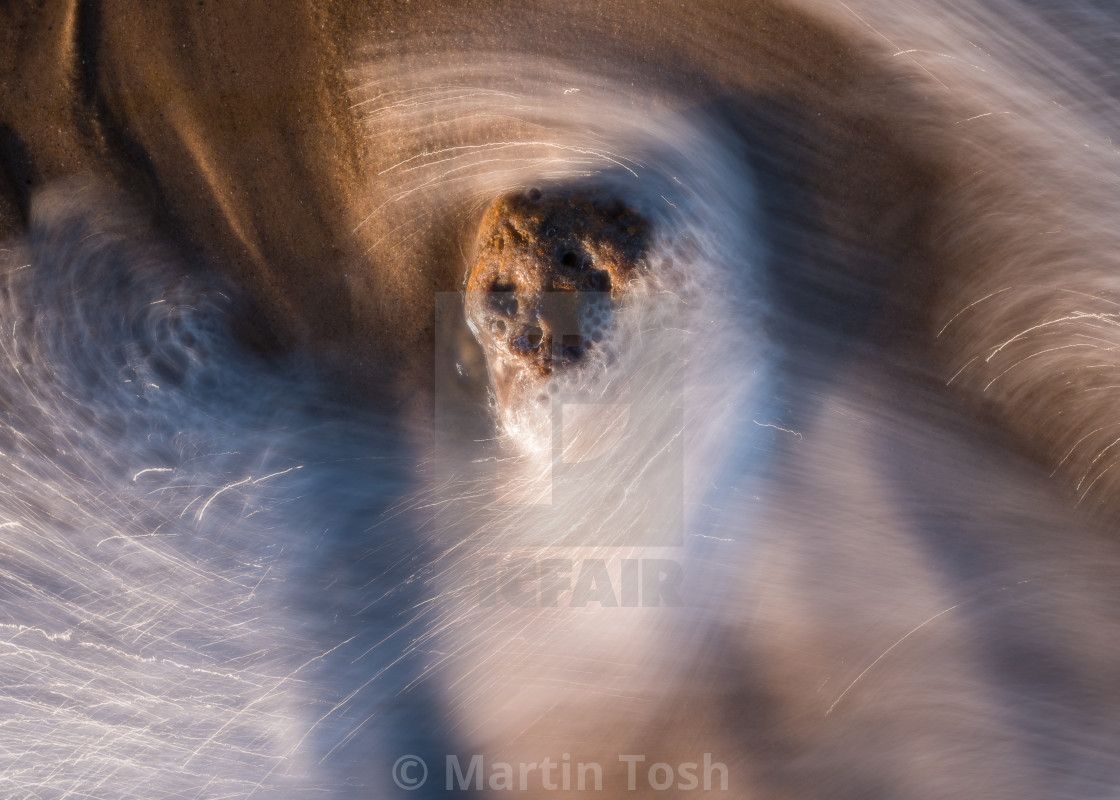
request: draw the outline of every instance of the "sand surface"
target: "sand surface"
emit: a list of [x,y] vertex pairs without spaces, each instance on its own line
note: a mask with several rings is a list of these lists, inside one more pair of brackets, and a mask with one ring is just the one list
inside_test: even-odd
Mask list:
[[[453,65],[482,51],[557,56],[657,92],[734,115],[747,103],[778,169],[794,163],[815,179],[814,192],[839,194],[822,223],[866,237],[866,219],[921,179],[883,130],[844,121],[864,113],[871,101],[851,67],[848,47],[826,30],[760,2],[696,6],[544,3],[527,15],[501,3],[476,3],[456,14],[423,4],[361,2],[338,4],[282,0],[278,2],[106,3],[6,3],[0,34],[0,234],[11,234],[26,221],[38,187],[77,173],[116,183],[195,263],[216,268],[249,289],[258,310],[251,316],[261,338],[284,344],[307,342],[344,372],[405,376],[410,384],[429,381],[434,293],[461,288],[465,261],[436,224],[425,233],[426,244],[407,257],[377,251],[377,231],[365,199],[378,179],[380,153],[402,146],[362,121],[372,106],[360,93],[362,78],[407,55]],[[878,177],[856,187],[832,179],[838,165],[873,158]],[[886,252],[899,251],[899,227],[874,232]],[[774,54],[814,51],[818,58],[795,63]],[[782,159],[787,146],[798,159]]]

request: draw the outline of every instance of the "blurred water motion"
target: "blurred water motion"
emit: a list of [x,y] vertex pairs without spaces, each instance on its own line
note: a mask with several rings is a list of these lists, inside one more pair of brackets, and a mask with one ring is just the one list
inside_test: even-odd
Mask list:
[[[812,798],[1107,797],[1120,780],[1118,461],[1118,303],[1117,12],[1106,3],[974,2],[539,3],[528,12],[482,1],[462,7],[292,1],[256,8],[11,3],[0,35],[0,416],[0,793],[15,797],[426,797],[475,794]],[[590,331],[545,330],[540,264],[507,279],[500,253],[478,299],[465,296],[481,232],[508,229],[525,264],[557,260],[575,274],[607,256],[577,217],[595,205],[573,201],[564,225],[527,229],[528,213],[508,198],[600,198],[643,239],[609,275],[562,287],[606,296]],[[486,330],[512,319],[574,363],[506,393],[503,352]]]

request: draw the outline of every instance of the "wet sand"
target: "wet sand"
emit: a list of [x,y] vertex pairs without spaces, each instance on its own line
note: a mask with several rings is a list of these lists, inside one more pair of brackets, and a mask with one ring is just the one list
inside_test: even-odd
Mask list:
[[[407,260],[377,252],[377,221],[368,222],[363,200],[382,165],[377,130],[361,127],[366,105],[351,70],[415,53],[450,64],[472,52],[552,53],[620,78],[628,75],[668,97],[685,96],[697,109],[714,108],[724,116],[746,115],[775,156],[767,165],[784,181],[792,163],[827,200],[822,224],[893,257],[913,238],[904,213],[892,230],[866,230],[883,208],[909,204],[913,186],[926,182],[910,153],[867,116],[872,96],[843,41],[799,16],[763,3],[709,4],[703,7],[544,4],[525,15],[500,3],[477,3],[464,13],[437,14],[408,3],[329,4],[285,1],[278,3],[60,3],[47,9],[29,1],[7,4],[0,45],[0,227],[10,234],[26,221],[35,190],[59,178],[81,173],[111,180],[193,259],[232,277],[256,299],[259,337],[287,345],[307,342],[324,358],[368,385],[369,364],[376,363],[376,382],[395,374],[411,384],[429,382],[434,292],[459,290],[465,272],[456,247],[436,236]],[[860,186],[834,180],[835,164],[874,160],[875,171]],[[813,52],[812,60],[789,61],[784,52]],[[836,264],[827,269],[856,270],[865,282],[864,266]]]

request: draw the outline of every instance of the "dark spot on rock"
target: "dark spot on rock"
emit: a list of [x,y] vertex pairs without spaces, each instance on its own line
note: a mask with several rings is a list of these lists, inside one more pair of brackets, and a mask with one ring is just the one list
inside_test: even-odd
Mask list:
[[611,287],[611,280],[608,272],[601,270],[595,270],[588,275],[587,286],[589,291],[603,293],[610,291]]

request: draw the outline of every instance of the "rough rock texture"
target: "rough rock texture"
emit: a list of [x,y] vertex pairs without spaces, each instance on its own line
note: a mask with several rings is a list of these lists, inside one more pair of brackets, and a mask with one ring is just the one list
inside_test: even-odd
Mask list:
[[511,391],[539,386],[556,370],[575,364],[601,341],[609,325],[611,311],[638,272],[648,242],[649,224],[639,213],[608,194],[592,191],[530,191],[501,197],[490,206],[481,222],[475,262],[467,279],[466,316],[485,351],[490,374],[500,405],[508,401]]

